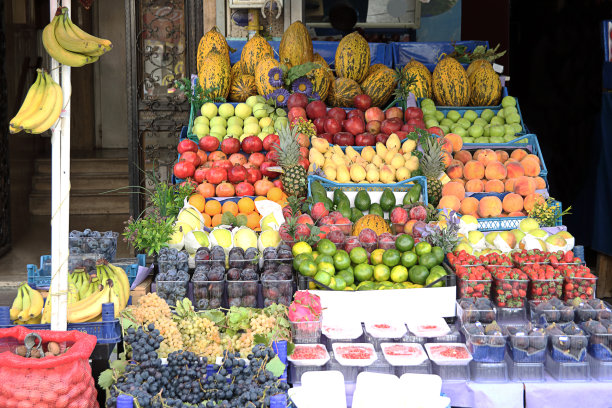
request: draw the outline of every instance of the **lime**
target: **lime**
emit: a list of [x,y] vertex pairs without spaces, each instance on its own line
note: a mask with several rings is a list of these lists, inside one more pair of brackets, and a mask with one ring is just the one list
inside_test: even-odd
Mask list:
[[369,281],[363,281],[357,286],[357,290],[359,291],[366,290],[374,290],[375,288],[375,286],[373,282]]
[[402,252],[410,251],[414,246],[414,241],[413,237],[407,234],[403,234],[398,237],[397,238],[395,243],[396,249]]
[[328,255],[333,256],[336,252],[337,251],[336,246],[333,242],[328,239],[324,239],[320,240],[317,245],[317,251],[322,255]]
[[350,258],[353,263],[358,264],[367,263],[368,259],[368,255],[366,250],[362,247],[356,247],[351,250],[350,254]]
[[320,262],[317,267],[317,271],[322,271],[332,276],[335,275],[335,269],[333,264],[328,262]]
[[333,255],[334,265],[337,270],[345,269],[349,267],[351,261],[349,256],[347,252],[343,250],[339,250]]
[[405,266],[401,265],[397,265],[391,270],[390,277],[391,281],[398,283],[404,282],[408,280],[408,270]]
[[344,290],[345,291],[354,291],[355,289],[354,287],[350,286],[346,286]]
[[336,276],[335,279],[335,290],[341,291],[345,289],[347,285],[343,278],[339,276]]
[[445,255],[443,249],[437,246],[435,246],[431,249],[431,253],[434,254],[437,260],[437,263],[438,265],[442,263]]
[[416,254],[420,256],[421,255],[425,253],[430,253],[431,251],[431,245],[428,243],[423,241],[416,244],[415,249]]
[[317,266],[314,261],[310,260],[305,260],[307,261],[302,262],[299,268],[299,271],[301,275],[313,277],[311,276],[315,276],[317,272]]
[[417,264],[418,260],[418,256],[413,252],[404,252],[401,257],[401,263],[404,267],[409,268]]
[[333,257],[329,255],[320,255],[315,259],[315,263],[319,264],[319,263],[323,262],[327,262],[333,264]]
[[398,250],[394,249],[390,249],[385,251],[382,257],[382,262],[386,265],[391,268],[399,264],[400,262],[401,254]]
[[332,290],[336,290],[336,282],[335,277],[332,276],[330,280],[330,282],[327,286]]
[[405,288],[403,284],[401,283],[396,283],[393,285],[393,289],[403,289]]
[[297,256],[293,259],[293,269],[295,270],[299,270],[301,265],[305,260],[309,260],[312,261],[313,259],[312,255],[309,253],[304,253]]
[[377,265],[383,263],[382,258],[385,251],[384,249],[375,249],[370,255],[370,261],[372,265]]
[[430,274],[437,274],[440,276],[444,276],[448,274],[446,270],[443,266],[437,265],[430,269]]
[[373,275],[373,269],[371,265],[367,264],[358,264],[354,269],[354,278],[361,282],[367,281],[371,279]]
[[337,271],[336,277],[340,277],[345,281],[347,285],[352,285],[354,282],[354,277],[352,272],[347,269],[346,269],[338,272]]
[[309,281],[308,284],[310,290],[314,290],[318,288],[317,287],[315,283],[311,281]]
[[379,282],[387,281],[389,279],[390,275],[390,268],[387,266],[383,264],[378,264],[380,265],[376,265],[373,269],[373,275],[375,280]]
[[328,274],[324,272],[317,272],[315,276],[314,275],[314,280],[323,285],[329,286],[331,282],[332,278],[331,275]]
[[292,249],[292,253],[294,257],[298,256],[299,254],[306,253],[312,253],[312,247],[307,243],[303,241],[302,241],[295,243]]
[[425,253],[419,256],[419,265],[421,265],[427,268],[428,270],[432,268],[437,265],[437,260],[436,256],[432,253]]
[[[433,282],[437,280],[443,276],[445,276],[435,272],[430,272],[425,282],[425,285],[428,286]],[[441,287],[445,285],[445,280],[441,280],[430,286],[433,287]]]
[[425,282],[429,274],[429,270],[424,266],[420,265],[415,265],[409,269],[409,277],[410,279],[413,283],[423,285]]

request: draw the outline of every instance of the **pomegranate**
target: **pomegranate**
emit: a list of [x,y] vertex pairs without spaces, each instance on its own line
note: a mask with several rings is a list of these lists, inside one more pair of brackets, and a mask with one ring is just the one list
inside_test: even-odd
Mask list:
[[302,147],[310,147],[310,139],[306,134],[302,133],[298,133],[297,137],[298,141],[298,144]]
[[236,138],[229,136],[224,139],[221,144],[221,149],[226,155],[230,155],[236,153],[240,150],[241,144],[240,146],[240,141]]
[[308,158],[309,154],[309,149],[306,147],[300,147],[300,156],[304,158]]
[[213,168],[222,168],[226,170],[226,172],[230,172],[228,171],[233,167],[232,163],[228,160],[219,160],[214,162],[213,163]]
[[304,157],[300,157],[300,159],[298,161],[299,164],[303,166],[306,171],[308,171],[309,165],[310,165],[309,161],[305,158]]
[[281,173],[274,171],[269,171],[268,168],[272,167],[276,167],[277,165],[276,163],[268,161],[265,162],[264,161],[260,167],[260,169],[263,175],[268,177],[270,178],[274,178],[278,177]]
[[186,161],[180,161],[174,165],[173,172],[175,176],[180,179],[184,179],[190,177],[192,177],[195,171],[195,167],[192,162]]
[[214,197],[215,193],[215,186],[212,184],[207,182],[203,182],[196,188],[196,192],[197,192],[206,198]]
[[260,167],[263,162],[265,161],[265,155],[259,152],[257,152],[251,154],[248,160],[248,162],[254,165],[255,166]]
[[279,136],[275,134],[270,134],[264,138],[263,143],[263,149],[267,151],[271,151],[273,150],[273,146],[279,146]]
[[208,161],[212,161],[212,162],[220,160],[224,160],[228,158],[227,157],[226,154],[221,151],[212,151],[208,157]]
[[192,151],[188,151],[184,153],[180,156],[180,161],[186,161],[190,162],[196,167],[200,165],[200,159],[197,154]]
[[263,149],[263,144],[261,140],[258,136],[249,136],[242,140],[242,150],[246,153],[250,153],[259,152]]
[[265,160],[267,161],[270,161],[276,163],[278,160],[279,156],[277,151],[275,150],[269,150],[265,156]]
[[185,140],[180,141],[177,147],[178,154],[182,154],[188,151],[197,152],[198,148],[198,146],[194,141],[187,139],[183,139]]
[[241,182],[235,186],[235,194],[238,196],[244,196],[251,195],[249,196],[255,195],[255,190],[253,185],[247,182]]
[[247,162],[246,158],[243,154],[239,153],[233,153],[229,158],[230,162],[234,165],[240,164],[241,165],[245,165]]
[[216,137],[208,135],[206,136],[205,136],[200,139],[198,144],[200,148],[201,149],[208,152],[212,152],[216,150],[219,146],[219,141]]
[[205,179],[206,181],[206,174],[209,170],[208,168],[201,166],[195,170],[194,175],[194,180],[198,183],[202,183]]
[[234,196],[235,190],[234,186],[231,184],[227,182],[222,182],[221,184],[217,185],[216,190],[216,195],[219,197],[230,197]]
[[198,150],[196,153],[200,160],[200,164],[207,162],[207,155],[205,151],[198,149]]
[[270,190],[270,188],[274,187],[273,183],[266,177],[263,177],[263,178],[254,183],[255,194],[258,196],[266,196],[268,191]]
[[246,180],[247,172],[247,170],[241,165],[236,165],[229,169],[228,174],[228,180],[232,183],[238,183],[242,182]]
[[277,187],[284,191],[284,188],[281,180],[279,179],[277,179],[273,181],[274,188],[275,187]]
[[227,171],[223,168],[210,168],[206,174],[206,180],[210,183],[214,184],[218,184],[225,180],[227,180]]
[[252,184],[253,184],[257,181],[262,179],[262,174],[260,170],[256,168],[248,168],[247,170],[246,181]]

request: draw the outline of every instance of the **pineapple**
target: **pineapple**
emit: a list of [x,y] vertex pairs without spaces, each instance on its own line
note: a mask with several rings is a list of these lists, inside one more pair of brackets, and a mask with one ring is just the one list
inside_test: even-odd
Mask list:
[[426,136],[421,138],[421,145],[423,152],[420,162],[420,169],[423,175],[427,178],[428,202],[436,208],[438,204],[442,193],[442,184],[439,179],[439,177],[444,170],[444,164],[442,158],[442,149],[437,137]]
[[297,126],[292,129],[288,126],[279,130],[279,145],[275,146],[278,156],[278,163],[281,167],[283,171],[280,178],[284,188],[288,196],[306,197],[307,173],[303,166],[299,164],[300,154],[300,146],[297,138],[298,130]]

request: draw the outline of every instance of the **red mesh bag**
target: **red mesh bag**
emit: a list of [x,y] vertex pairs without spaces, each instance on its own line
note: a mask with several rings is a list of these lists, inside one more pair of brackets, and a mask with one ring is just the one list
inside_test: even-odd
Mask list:
[[[63,408],[95,408],[99,406],[97,402],[97,392],[89,363],[89,359],[97,341],[96,337],[79,331],[32,331],[20,325],[7,329],[0,329],[0,407]],[[13,353],[18,345],[22,345],[26,335],[35,332],[42,337],[44,351],[47,342],[52,341],[59,343],[62,351],[69,347],[71,348],[63,354],[41,358],[25,358]]]

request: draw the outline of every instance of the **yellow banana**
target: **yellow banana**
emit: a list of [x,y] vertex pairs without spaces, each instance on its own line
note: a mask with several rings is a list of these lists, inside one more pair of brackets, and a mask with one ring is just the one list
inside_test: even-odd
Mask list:
[[41,125],[49,116],[53,110],[56,102],[57,94],[53,86],[54,82],[49,74],[45,73],[47,83],[46,83],[44,91],[44,96],[41,104],[37,110],[21,121],[21,127],[26,130],[35,128]]
[[127,301],[129,300],[130,292],[130,287],[129,280],[126,273],[123,269],[123,268],[113,265],[109,263],[109,267],[114,271],[116,276],[118,277],[121,282],[121,286],[124,291],[124,295],[125,303],[124,307],[127,306]]
[[[74,323],[83,322],[94,318],[98,315],[101,315],[102,309],[102,304],[110,301],[109,297],[110,293],[110,286],[106,285],[103,290],[84,300],[68,306],[68,316],[67,321],[70,323]],[[85,302],[82,305],[81,302]]]
[[100,43],[88,40],[82,39],[75,34],[66,24],[67,15],[63,13],[55,27],[54,33],[57,41],[63,48],[74,53],[89,54],[94,53],[103,48]]
[[81,284],[78,290],[79,295],[79,299],[84,299],[88,296],[91,285],[89,278],[86,276],[85,272],[79,272],[79,278],[81,282]]
[[75,303],[79,301],[79,297],[78,290],[73,282],[69,282],[68,287],[68,304],[70,304]]
[[125,284],[130,285],[126,278],[124,281],[125,272],[120,267],[114,267],[111,263],[103,266],[104,270],[109,278],[113,280],[113,290],[117,295],[120,300],[120,311],[124,309],[127,305],[129,297],[129,286],[127,290]]
[[35,128],[29,129],[29,133],[35,134],[39,134],[44,132],[51,128],[52,125],[56,123],[60,116],[61,112],[63,108],[63,92],[61,87],[57,83],[53,83],[50,90],[56,93],[55,101],[52,109],[47,118]]
[[29,293],[21,285],[22,291],[22,295],[23,303],[22,308],[19,314],[18,315],[18,319],[23,321],[27,321],[30,317],[29,311],[31,303]]
[[[66,14],[66,18],[65,22],[67,29],[72,30],[75,35],[83,40],[86,40],[96,42],[103,46],[105,53],[109,51],[113,48],[111,41],[94,36],[86,32],[72,22],[70,18]],[[93,55],[99,55],[97,54],[90,54]]]
[[23,301],[22,286],[20,286],[18,290],[17,294],[12,304],[10,311],[10,317],[11,321],[13,321],[18,320],[19,314],[21,312],[23,305]]
[[43,99],[46,82],[46,77],[41,69],[39,69],[35,83],[30,88],[18,112],[10,122],[10,127],[11,133],[17,133],[22,130],[21,121],[36,111],[40,106]]
[[40,324],[42,319],[42,315],[41,314],[37,316],[32,318],[25,322],[25,324]]
[[65,49],[58,43],[55,34],[55,28],[60,21],[59,16],[55,16],[53,20],[44,28],[42,38],[44,47],[52,58],[56,59],[59,63],[73,67],[79,67],[96,61],[99,57],[94,57],[72,52]]
[[29,311],[29,319],[39,316],[42,312],[44,304],[44,300],[41,293],[33,289],[26,283],[24,288],[27,290],[30,297],[31,305]]
[[51,321],[51,297],[49,296],[46,302],[41,318],[41,323],[44,324],[49,324]]
[[[114,318],[118,318],[120,314],[123,309],[123,300],[118,296],[117,292],[113,290],[113,288],[112,287],[110,291],[109,294],[109,298],[110,302],[114,304]],[[118,292],[122,293],[121,291]],[[111,285],[112,286],[112,282]]]

